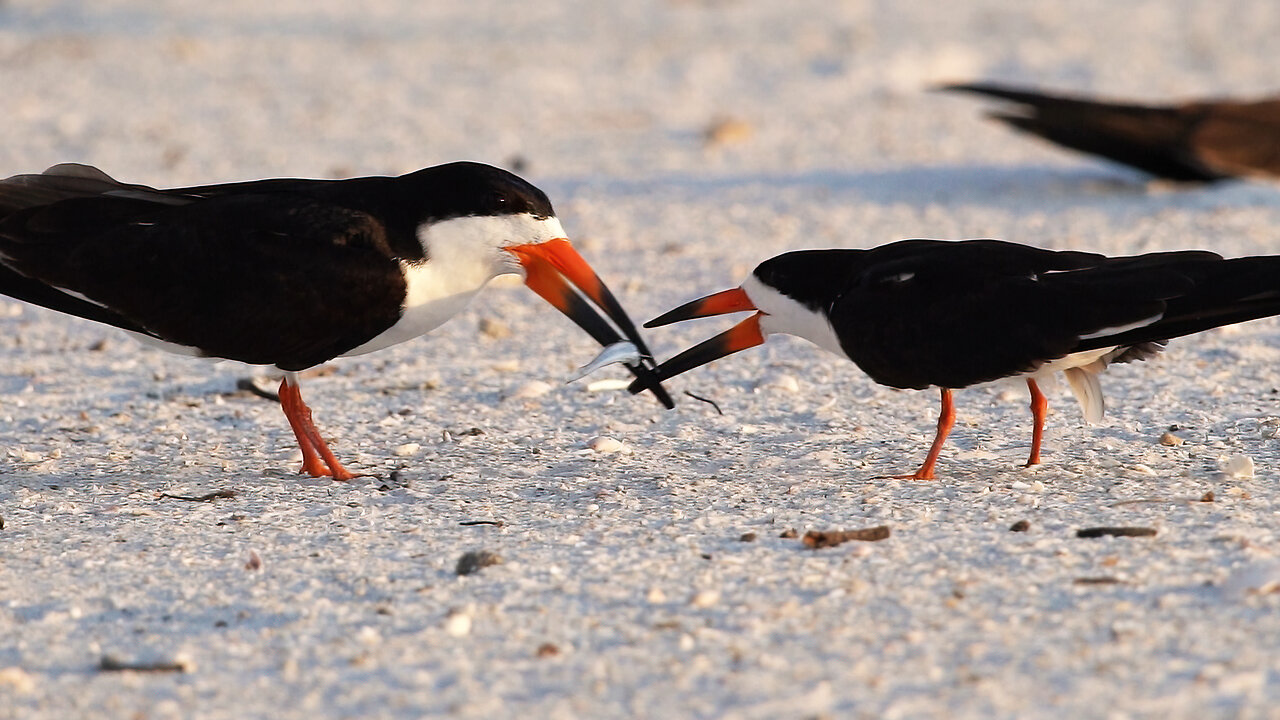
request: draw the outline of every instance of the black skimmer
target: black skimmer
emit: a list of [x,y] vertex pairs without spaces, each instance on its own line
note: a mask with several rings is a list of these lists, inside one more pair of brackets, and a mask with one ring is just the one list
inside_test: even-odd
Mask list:
[[[628,339],[645,357],[630,369],[669,408],[674,403],[655,377],[647,348],[620,304],[583,258],[571,247],[545,193],[515,175],[487,165],[462,162],[428,168],[402,176],[335,180],[277,179],[161,190],[119,182],[90,166],[66,164],[0,181],[0,293],[41,306],[118,327],[174,351],[277,367],[284,372],[279,401],[301,448],[305,473],[345,480],[357,476],[340,463],[317,430],[299,391],[298,372],[335,358],[368,353],[418,337],[453,317],[493,276],[521,273],[526,284],[606,346]],[[584,295],[607,315],[617,329],[591,307]]]
[[757,311],[736,326],[661,363],[657,375],[664,380],[734,352],[760,344],[773,332],[799,336],[854,362],[876,382],[899,389],[940,388],[942,406],[934,441],[921,468],[905,478],[932,479],[940,450],[954,422],[953,390],[1008,377],[1024,377],[1031,393],[1034,428],[1028,465],[1038,464],[1047,403],[1036,382],[1063,371],[1088,420],[1099,420],[1105,408],[1098,376],[1110,363],[1145,359],[1160,351],[1169,339],[1233,323],[1280,314],[1280,255],[1227,259],[1208,251],[1167,252],[1115,258],[1087,252],[1046,250],[997,240],[906,240],[870,249],[807,250],[785,253],[761,263],[741,286],[689,302],[645,324],[651,328],[687,319],[743,311]]
[[1214,181],[1240,176],[1280,176],[1280,98],[1274,97],[1250,101],[1208,100],[1165,105],[1148,105],[1055,95],[1031,89],[984,83],[944,85],[941,90],[968,92],[996,98],[1012,104],[1012,108],[990,113],[993,118],[1067,148],[1098,155],[1163,178],[1181,181]]

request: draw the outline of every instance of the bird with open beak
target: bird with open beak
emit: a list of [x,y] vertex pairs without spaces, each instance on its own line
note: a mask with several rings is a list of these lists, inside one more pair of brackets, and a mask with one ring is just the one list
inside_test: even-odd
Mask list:
[[724,356],[762,343],[773,332],[799,336],[853,362],[877,382],[898,389],[940,389],[941,407],[935,439],[921,468],[901,478],[933,479],[939,454],[955,420],[952,390],[1009,377],[1024,378],[1032,398],[1033,434],[1027,465],[1039,464],[1048,401],[1037,384],[1059,371],[1065,375],[1089,422],[1101,420],[1104,404],[1099,375],[1111,363],[1146,359],[1161,351],[1167,340],[1225,325],[1280,314],[1280,255],[1225,259],[1212,252],[1193,250],[1118,257],[1075,251],[1055,251],[995,240],[904,240],[869,249],[803,250],[781,254],[760,264],[740,286],[692,301],[644,324],[650,328],[688,319],[745,311],[755,312],[732,328],[676,355],[657,368],[662,381]]
[[569,242],[545,193],[506,170],[460,161],[394,177],[368,177],[343,180],[276,179],[169,189],[121,183],[90,166],[66,164],[0,181],[0,294],[119,328],[175,352],[274,366],[285,372],[279,391],[280,403],[301,448],[305,473],[344,481],[358,475],[344,467],[318,432],[299,390],[299,372],[335,358],[373,352],[426,334],[459,312],[492,277],[513,273],[603,345],[630,341],[639,351],[639,359],[627,367],[668,408],[674,404],[657,379],[647,346],[613,294]]

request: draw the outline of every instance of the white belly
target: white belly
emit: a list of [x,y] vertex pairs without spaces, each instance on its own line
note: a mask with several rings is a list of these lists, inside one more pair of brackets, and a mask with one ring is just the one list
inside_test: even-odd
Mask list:
[[404,266],[407,285],[406,299],[401,316],[394,325],[365,343],[347,352],[344,356],[365,354],[416,338],[433,330],[466,308],[470,301],[495,274],[487,267],[477,267],[482,272],[440,272],[442,263],[430,262],[424,264]]

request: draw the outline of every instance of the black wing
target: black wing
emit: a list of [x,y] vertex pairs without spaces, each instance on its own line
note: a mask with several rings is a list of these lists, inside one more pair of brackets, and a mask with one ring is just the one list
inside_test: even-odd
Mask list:
[[1197,278],[1190,270],[1224,262],[1214,253],[1193,251],[1118,258],[1075,252],[1056,252],[996,241],[983,240],[958,242],[910,241],[867,251],[862,269],[850,277],[848,288],[833,304],[829,314],[849,357],[878,382],[895,387],[916,388],[935,386],[957,388],[1034,370],[1045,362],[1080,350],[1153,342],[1205,328],[1161,326],[1171,301],[1178,299],[1189,307],[1224,299],[1195,293]]
[[1083,340],[1073,350],[1084,350],[1114,346],[1134,346],[1142,343],[1163,341],[1227,325],[1280,314],[1280,255],[1221,259],[1209,253],[1158,253],[1130,258],[1113,258],[1107,274],[1099,273],[1117,283],[1128,283],[1133,275],[1151,273],[1180,275],[1190,283],[1185,290],[1165,300],[1165,309],[1158,321],[1132,329]]
[[137,331],[214,356],[299,370],[329,359],[368,340],[398,320],[405,287],[384,227],[368,214],[316,200],[298,192],[254,192],[252,187],[200,197],[185,191],[161,191],[118,183],[91,168],[67,174],[20,176],[0,183],[0,207],[7,211],[0,221],[0,291],[53,309]]
[[[123,185],[96,168],[78,164],[68,163],[51,167],[42,174],[19,175],[0,181],[0,230],[5,226],[5,220],[18,211],[78,197],[90,197],[113,192],[156,192],[149,188]],[[62,291],[39,280],[23,275],[4,264],[5,257],[0,255],[0,292],[13,298],[135,332],[150,335],[145,328],[108,308]],[[165,199],[157,193],[160,202]]]
[[1071,149],[1098,155],[1170,180],[1213,181],[1244,174],[1280,174],[1280,99],[1255,102],[1203,102],[1161,106],[1109,102],[1043,93],[1034,90],[982,83],[949,85],[941,89],[969,92],[1006,100],[1015,107],[990,114],[993,118]]

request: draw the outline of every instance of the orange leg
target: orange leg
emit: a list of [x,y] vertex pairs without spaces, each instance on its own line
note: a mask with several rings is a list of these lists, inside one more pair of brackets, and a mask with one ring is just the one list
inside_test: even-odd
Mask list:
[[303,456],[303,466],[302,471],[314,477],[331,476],[334,480],[345,481],[361,476],[345,469],[330,449],[314,425],[310,408],[306,405],[301,396],[300,389],[292,375],[286,375],[279,388],[279,396],[282,409],[296,437]]
[[1037,383],[1033,379],[1027,378],[1027,383],[1031,396],[1030,408],[1033,415],[1033,435],[1030,453],[1026,466],[1028,467],[1041,463],[1040,453],[1044,427],[1048,406],[1047,399],[1038,387]]
[[935,437],[924,463],[914,474],[895,476],[891,476],[895,479],[935,480],[934,468],[945,441],[955,422],[955,412],[951,389],[941,388],[941,408]]

